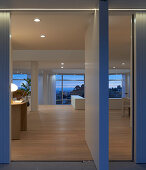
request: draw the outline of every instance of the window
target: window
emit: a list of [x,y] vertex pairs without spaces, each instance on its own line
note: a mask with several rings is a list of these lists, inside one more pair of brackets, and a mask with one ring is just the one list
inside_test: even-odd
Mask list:
[[83,97],[84,97],[84,75],[56,75],[56,104],[71,104],[71,95],[79,95]]
[[30,78],[31,78],[31,76],[26,74],[13,74],[13,83],[18,86],[18,89],[21,89],[23,87],[21,86],[23,82],[25,85],[26,83],[25,79]]
[[122,98],[122,74],[118,74],[120,75],[109,75],[109,98]]

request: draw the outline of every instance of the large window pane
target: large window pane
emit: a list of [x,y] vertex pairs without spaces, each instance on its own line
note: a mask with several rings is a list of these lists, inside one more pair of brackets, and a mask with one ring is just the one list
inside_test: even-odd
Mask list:
[[84,75],[63,75],[63,79],[64,81],[68,80],[72,81],[79,80],[83,80],[84,82]]
[[56,81],[62,81],[62,75],[56,75]]
[[116,75],[118,74],[114,75],[109,75],[109,98],[122,98],[122,74]]
[[[22,84],[23,82],[26,86],[27,85],[27,81],[24,80],[28,78],[31,79],[31,75],[23,74],[13,74],[13,83],[17,85],[18,87],[18,89],[24,88],[23,86],[22,88]],[[30,86],[30,90],[31,92],[31,88]]]
[[13,80],[13,83],[18,86],[18,90],[19,89],[23,88],[21,87],[22,83],[26,84],[26,81],[24,80]]
[[109,75],[109,80],[121,80],[122,82],[122,75],[120,74],[118,75]]
[[122,81],[110,81],[109,84],[109,98],[122,98]]
[[16,80],[20,79],[19,80],[27,79],[27,74],[13,74],[13,79],[18,79]]
[[71,100],[71,95],[79,95],[83,97],[84,97],[84,81],[64,81],[63,84],[63,99],[65,99],[66,104],[70,103],[66,101],[68,100]]
[[67,105],[71,104],[71,100],[63,100],[63,104],[69,104]]
[[[84,75],[63,75],[63,79],[62,80],[62,75],[56,75],[56,104],[71,104],[71,95],[79,95],[83,97],[84,97]],[[63,92],[62,90],[63,88]],[[63,101],[62,99],[63,97]]]

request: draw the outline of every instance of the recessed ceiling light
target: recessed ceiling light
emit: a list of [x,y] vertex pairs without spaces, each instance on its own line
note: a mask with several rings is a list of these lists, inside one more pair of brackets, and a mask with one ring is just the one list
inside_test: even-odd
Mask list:
[[43,38],[47,37],[43,34],[39,37]]
[[61,63],[61,65],[64,65],[64,63]]
[[124,61],[122,64],[123,65],[125,65]]
[[117,68],[115,67],[114,65],[113,69]]
[[61,67],[62,70],[64,67]]
[[39,18],[35,18],[34,21],[35,22],[37,23],[41,21],[40,20]]

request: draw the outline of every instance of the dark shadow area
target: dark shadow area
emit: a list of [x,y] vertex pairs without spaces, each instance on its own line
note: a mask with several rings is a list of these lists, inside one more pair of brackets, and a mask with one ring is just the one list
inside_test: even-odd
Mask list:
[[136,164],[133,162],[110,162],[109,165],[109,170],[146,170],[146,164]]
[[30,170],[96,170],[94,163],[92,161],[90,162],[12,162],[12,163],[8,165],[7,163],[7,165],[1,164],[0,167],[1,170],[27,170],[25,169]]

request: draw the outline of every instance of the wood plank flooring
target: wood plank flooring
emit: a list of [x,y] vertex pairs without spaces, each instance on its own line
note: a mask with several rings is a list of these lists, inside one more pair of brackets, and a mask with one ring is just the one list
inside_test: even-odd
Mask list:
[[[85,115],[84,110],[74,110],[71,105],[64,106],[66,105],[58,105],[54,106],[39,106],[39,113],[33,112],[28,112],[28,132],[21,132],[21,140],[12,140],[11,145],[11,160],[23,161],[71,161],[92,160],[90,152],[85,141],[85,127],[84,129],[85,123]],[[109,117],[109,160],[131,160],[131,155],[132,155],[131,151],[132,135],[129,121],[130,121],[128,117],[121,118],[121,110],[110,110]]]
[[68,105],[66,106],[56,105],[58,106],[39,106],[39,113],[33,112],[28,113],[28,132],[21,132],[21,140],[12,140],[11,145],[11,160],[29,160],[42,161],[40,160],[47,161],[73,161],[88,160],[92,160],[90,152],[85,141],[84,131],[85,121],[85,114],[84,110],[74,110],[73,107]]
[[130,126],[130,120],[128,116],[128,112],[126,117],[122,117],[122,110],[110,110],[109,115],[109,159],[112,160],[132,160],[132,129]]

